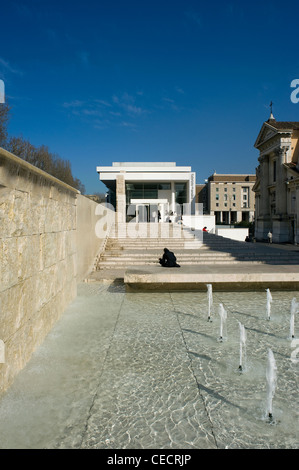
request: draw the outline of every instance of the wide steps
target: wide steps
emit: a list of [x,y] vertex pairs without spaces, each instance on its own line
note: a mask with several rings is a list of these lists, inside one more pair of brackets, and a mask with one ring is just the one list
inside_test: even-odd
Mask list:
[[[131,268],[135,266],[160,266],[156,261],[143,261],[139,261],[134,263],[121,263],[117,262],[113,263],[109,262],[105,262],[100,264],[97,269],[99,271],[103,270],[116,269],[124,269]],[[183,263],[179,260],[176,261],[182,266],[190,266],[213,265],[217,265],[215,266],[224,265],[239,265],[241,260],[221,260],[223,261],[215,260],[212,261],[208,260],[204,260],[200,262],[196,261],[185,263]],[[253,260],[255,261],[250,261],[250,265],[263,265],[267,264],[276,265],[281,265],[282,263],[276,261],[270,262],[272,263],[267,263],[263,261]],[[288,265],[298,265],[298,263],[288,263]]]
[[281,249],[270,248],[269,246],[242,242],[222,237],[208,233],[196,233],[192,231],[182,231],[176,234],[172,237],[166,238],[162,236],[149,237],[123,238],[115,238],[111,237],[107,241],[105,250],[100,257],[97,263],[96,270],[123,269],[134,266],[159,266],[158,260],[163,254],[163,249],[166,247],[175,253],[178,262],[181,266],[208,265],[227,265],[231,264],[234,265],[241,262],[256,265],[268,264],[273,265],[292,265],[299,264],[299,252],[291,252]]
[[[113,263],[109,262],[103,262],[98,266],[97,271],[105,270],[110,269],[127,269],[128,267],[141,266],[159,266],[159,263],[152,261],[141,261],[141,260],[134,263],[121,263],[117,262]],[[231,261],[218,261],[220,260],[208,261],[206,260],[199,263],[195,261],[186,263],[184,264],[177,260],[181,266],[189,266],[196,265],[194,266],[203,265],[228,265],[239,264],[239,261],[235,260]],[[251,264],[264,264],[263,262],[259,261],[252,261]]]
[[[281,264],[291,265],[298,264],[297,261],[288,257],[273,257],[245,256],[245,255],[236,257],[229,254],[224,254],[222,255],[200,256],[186,256],[188,255],[177,256],[177,262],[182,265],[187,266],[185,265],[220,264],[234,264],[242,262],[254,264]],[[126,257],[122,256],[117,256],[113,257],[107,256],[103,256],[97,266],[97,270],[113,268],[125,268],[129,266],[155,265],[159,265],[157,256],[153,257],[144,255],[140,256],[135,255]]]
[[[208,255],[192,255],[194,256],[182,255],[176,253],[176,258],[181,261],[196,260],[200,262],[204,260],[211,260],[213,259],[218,260],[223,259],[234,260],[232,259],[247,261],[255,260],[262,261],[275,261],[276,259],[281,262],[282,261],[291,262],[292,260],[290,258],[281,256],[280,257],[266,256],[248,256],[243,254],[237,255],[225,254],[221,255],[212,253]],[[135,253],[131,255],[104,255],[100,258],[101,262],[104,261],[115,261],[119,260],[126,261],[133,260],[131,261],[139,260],[141,257],[144,261],[149,260],[157,259],[163,255],[160,253],[154,256],[145,254],[147,253],[137,254]]]

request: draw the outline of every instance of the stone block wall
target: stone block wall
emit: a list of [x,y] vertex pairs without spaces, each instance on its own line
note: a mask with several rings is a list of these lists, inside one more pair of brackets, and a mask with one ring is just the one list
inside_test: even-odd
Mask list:
[[87,273],[95,257],[103,244],[103,240],[96,237],[94,228],[96,203],[80,195],[78,191],[8,152],[0,148],[0,341],[5,353],[0,356],[0,394],[8,388],[19,371],[25,366],[35,349],[39,346],[67,306],[77,295],[77,282],[82,280]]
[[95,202],[82,195],[77,195],[76,208],[77,219],[76,228],[76,235],[77,263],[77,281],[80,282],[89,273],[94,269],[97,255],[103,250],[105,249],[105,243],[106,239],[109,235],[111,226],[115,223],[115,212],[109,208]]

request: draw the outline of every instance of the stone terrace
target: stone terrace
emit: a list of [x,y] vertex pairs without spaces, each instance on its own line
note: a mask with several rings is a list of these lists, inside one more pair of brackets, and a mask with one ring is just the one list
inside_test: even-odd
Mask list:
[[[299,249],[291,245],[271,245],[260,243],[251,243],[241,242],[199,231],[192,231],[180,226],[167,226],[168,224],[157,224],[155,230],[147,223],[138,231],[127,236],[123,229],[118,233],[113,232],[107,242],[105,250],[97,261],[96,270],[90,275],[88,279],[122,279],[128,286],[148,288],[201,288],[206,289],[206,284],[211,283],[221,289],[231,288],[233,283],[236,288],[276,287],[280,289],[288,287],[296,289],[299,285]],[[181,269],[162,269],[157,260],[162,255],[164,246],[174,251]]]

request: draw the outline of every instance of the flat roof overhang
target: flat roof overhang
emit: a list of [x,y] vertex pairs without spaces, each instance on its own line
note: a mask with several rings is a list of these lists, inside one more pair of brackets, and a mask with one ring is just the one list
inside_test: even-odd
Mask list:
[[155,182],[159,183],[175,181],[176,182],[189,182],[192,174],[191,167],[187,166],[168,166],[165,164],[162,166],[157,165],[155,168],[154,164],[150,166],[113,166],[97,167],[97,172],[98,172],[100,181],[104,183],[108,189],[115,190],[117,175],[123,174],[125,178],[125,182]]
[[[149,182],[147,183],[155,182],[159,183],[168,182],[186,182],[190,181],[190,173],[185,173],[179,172],[175,174],[165,173],[161,174],[160,172],[158,173],[125,173],[125,182],[144,182],[142,183]],[[101,174],[100,172],[99,179],[110,189],[115,189],[117,175],[114,173],[107,173]]]
[[192,172],[191,166],[173,166],[169,165],[169,166],[165,165],[161,166],[157,165],[156,167],[154,164],[151,166],[102,166],[97,166],[97,173],[103,173],[107,172],[112,173],[118,173],[123,172],[130,173],[139,172],[146,173],[151,172],[149,173],[155,172],[162,173],[169,172],[173,173],[180,172],[188,172],[188,173]]

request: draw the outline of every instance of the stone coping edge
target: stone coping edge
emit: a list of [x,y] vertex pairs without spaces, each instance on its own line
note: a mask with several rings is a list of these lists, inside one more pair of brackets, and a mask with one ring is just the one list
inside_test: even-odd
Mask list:
[[22,167],[28,171],[32,172],[40,176],[53,182],[53,184],[64,187],[66,189],[77,194],[81,194],[80,191],[67,184],[46,172],[17,156],[0,147],[0,167],[1,165],[1,159],[7,160],[14,164]]

